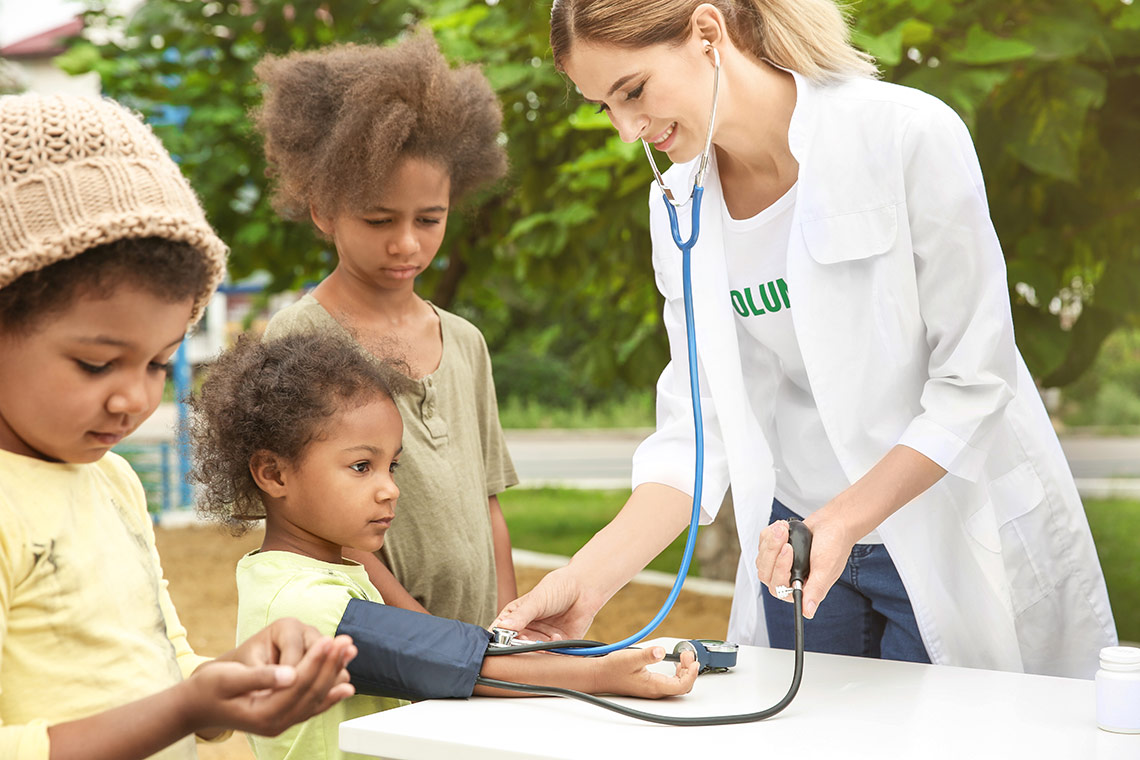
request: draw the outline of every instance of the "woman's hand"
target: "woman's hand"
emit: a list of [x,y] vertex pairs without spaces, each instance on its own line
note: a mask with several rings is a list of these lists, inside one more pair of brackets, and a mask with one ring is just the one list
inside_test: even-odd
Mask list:
[[521,638],[536,640],[557,640],[582,638],[601,605],[587,599],[575,576],[567,566],[550,572],[529,592],[507,604],[499,614],[492,626],[518,631]]
[[656,646],[645,649],[623,649],[593,660],[597,669],[594,693],[622,695],[653,699],[684,694],[691,690],[700,670],[693,652],[683,652],[674,674],[670,676],[649,670],[647,666],[661,661],[666,653],[663,647]]
[[[826,507],[807,517],[804,523],[812,532],[809,576],[804,585],[803,596],[804,618],[811,619],[833,585],[843,572],[857,537],[852,538],[850,530],[843,520],[831,516],[831,511]],[[767,526],[761,534],[756,564],[759,580],[766,585],[771,593],[776,596],[776,586],[789,586],[793,555],[792,548],[788,541],[788,521],[778,521]],[[793,601],[789,595],[784,601]]]
[[[880,525],[890,516],[943,477],[947,470],[916,450],[900,444],[895,446],[860,479],[803,521],[813,532],[809,577],[803,589],[804,617],[811,619],[833,585],[842,573],[855,543]],[[775,596],[775,586],[789,585],[792,560],[791,546],[787,545],[788,531],[786,522],[778,521],[770,525],[761,533],[756,564],[759,578]]]

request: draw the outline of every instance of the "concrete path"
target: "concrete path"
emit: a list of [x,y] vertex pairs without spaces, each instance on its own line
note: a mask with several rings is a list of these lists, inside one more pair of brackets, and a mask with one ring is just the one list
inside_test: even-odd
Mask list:
[[[507,444],[523,487],[561,487],[591,489],[622,489],[630,487],[632,455],[637,446],[651,431],[647,429],[618,430],[506,430]],[[1090,498],[1140,498],[1140,437],[1102,436],[1077,433],[1061,436],[1061,443],[1083,496]],[[176,404],[164,404],[129,440],[133,442],[173,441],[177,419]]]

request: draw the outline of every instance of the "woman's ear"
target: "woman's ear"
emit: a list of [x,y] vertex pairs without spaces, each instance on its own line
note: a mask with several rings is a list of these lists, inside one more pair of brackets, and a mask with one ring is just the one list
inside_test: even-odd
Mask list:
[[265,450],[259,450],[251,456],[249,464],[250,471],[256,485],[265,494],[273,498],[281,498],[287,493],[287,486],[284,471],[285,469],[277,455]]
[[691,18],[691,27],[693,31],[693,35],[704,43],[714,46],[719,46],[726,42],[728,38],[725,18],[719,9],[708,3],[701,3],[694,11]]

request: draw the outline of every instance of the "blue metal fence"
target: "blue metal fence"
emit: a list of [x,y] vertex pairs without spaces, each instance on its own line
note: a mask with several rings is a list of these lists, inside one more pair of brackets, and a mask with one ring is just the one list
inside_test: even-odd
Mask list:
[[156,521],[161,515],[174,509],[177,490],[174,448],[171,443],[163,441],[151,443],[124,443],[115,447],[114,451],[126,458],[142,482],[147,496],[148,510]]

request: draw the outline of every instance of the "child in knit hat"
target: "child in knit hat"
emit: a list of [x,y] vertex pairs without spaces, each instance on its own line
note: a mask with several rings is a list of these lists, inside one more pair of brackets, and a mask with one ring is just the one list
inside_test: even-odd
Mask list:
[[137,118],[110,100],[23,95],[0,98],[0,714],[0,756],[8,760],[195,758],[194,734],[210,739],[231,728],[273,735],[354,693],[345,666],[357,651],[348,637],[329,638],[294,620],[280,621],[214,661],[194,655],[168,595],[140,482],[127,463],[109,450],[154,411],[161,398],[168,362],[221,279],[226,249],[206,221],[195,195],[156,137]]

